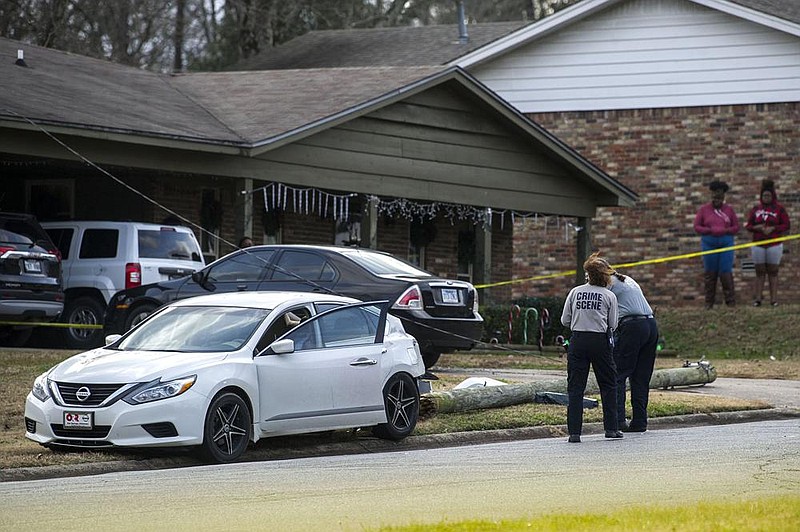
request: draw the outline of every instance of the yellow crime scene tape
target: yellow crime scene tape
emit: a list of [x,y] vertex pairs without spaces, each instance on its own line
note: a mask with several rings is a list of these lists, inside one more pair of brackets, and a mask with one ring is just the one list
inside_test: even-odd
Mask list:
[[[645,260],[627,263],[612,265],[615,269],[629,268],[636,266],[661,263],[692,258],[717,253],[748,248],[753,246],[783,242],[800,238],[800,233],[781,237],[742,244],[711,250]],[[7,325],[85,329],[103,329],[103,324],[86,324],[51,322],[34,322],[0,321],[0,325]],[[475,285],[475,289],[481,289],[507,285],[575,275],[577,270],[569,270],[561,272],[544,275],[485,284]]]
[[[611,266],[616,269],[628,268],[638,266],[661,263],[692,258],[696,257],[752,247],[758,245],[762,245],[775,243],[779,243],[800,238],[800,234],[794,234],[781,237],[742,244],[711,250],[664,257],[614,265]],[[520,279],[516,279],[487,284],[475,285],[475,289],[481,289],[514,284],[568,276],[576,274],[576,270],[572,270]]]
[[72,323],[50,322],[13,321],[0,321],[0,325],[14,325],[32,327],[32,326],[39,327],[53,327],[60,328],[83,329],[102,329],[104,325],[98,324],[84,324]]

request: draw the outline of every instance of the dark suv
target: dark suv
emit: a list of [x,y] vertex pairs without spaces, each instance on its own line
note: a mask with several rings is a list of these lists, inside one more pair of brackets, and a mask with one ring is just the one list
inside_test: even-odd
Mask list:
[[154,283],[118,292],[110,301],[105,318],[105,333],[123,333],[142,320],[156,308],[170,301],[204,294],[240,291],[311,291],[343,295],[367,301],[387,298],[391,303],[389,312],[401,319],[407,332],[418,340],[427,368],[434,365],[443,351],[471,349],[481,337],[483,320],[478,311],[478,303],[476,289],[468,282],[439,278],[389,254],[372,250],[346,247],[289,245],[252,246],[227,255],[189,276],[179,279]]
[[23,346],[31,336],[33,328],[23,322],[47,322],[55,320],[62,312],[64,299],[61,283],[61,266],[58,251],[35,217],[29,214],[11,213],[0,213],[0,323],[0,345]]

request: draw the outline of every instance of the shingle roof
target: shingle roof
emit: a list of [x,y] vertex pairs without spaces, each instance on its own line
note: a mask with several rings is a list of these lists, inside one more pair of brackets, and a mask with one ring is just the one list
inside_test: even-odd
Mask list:
[[[96,59],[0,38],[0,77],[2,84],[0,95],[0,115],[13,115],[12,111],[28,118],[52,123],[75,124],[110,130],[140,131],[158,135],[209,138],[238,142],[240,138],[190,99],[173,88],[166,77],[150,72]],[[23,50],[27,68],[15,65],[18,50]]]
[[769,15],[798,24],[800,24],[800,2],[797,0],[729,0],[733,3],[738,4]]
[[[431,75],[444,71],[445,67],[403,67],[210,73],[164,75],[77,55],[0,38],[0,77],[3,81],[0,93],[0,117],[19,121],[25,118],[40,122],[108,131],[240,145],[257,143],[340,113],[399,90]],[[23,49],[27,68],[14,65],[18,49]]]
[[469,39],[465,44],[459,43],[458,25],[443,25],[416,27],[398,27],[352,30],[336,30],[312,31],[294,39],[283,45],[269,50],[232,66],[227,70],[266,70],[332,67],[441,65],[483,46],[524,26],[525,22],[503,22],[471,25],[467,27]]
[[241,72],[196,73],[174,76],[170,83],[228,125],[249,142],[253,143],[274,137],[365,104],[371,100],[384,96],[434,74],[445,71],[443,67],[375,67],[369,68],[319,69]]

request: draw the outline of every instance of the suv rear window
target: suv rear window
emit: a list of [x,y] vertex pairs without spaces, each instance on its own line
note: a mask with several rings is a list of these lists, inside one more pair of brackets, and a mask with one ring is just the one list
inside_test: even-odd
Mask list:
[[117,254],[119,235],[119,231],[115,229],[87,229],[84,234],[79,253],[79,258],[84,259],[115,258]]
[[52,251],[52,246],[49,238],[45,232],[25,219],[21,218],[12,218],[0,217],[0,239],[4,242],[15,244],[35,244],[48,251]]
[[166,229],[162,230],[138,230],[138,237],[139,257],[144,258],[191,260],[197,262],[201,262],[201,255],[189,233],[173,230],[175,229]]

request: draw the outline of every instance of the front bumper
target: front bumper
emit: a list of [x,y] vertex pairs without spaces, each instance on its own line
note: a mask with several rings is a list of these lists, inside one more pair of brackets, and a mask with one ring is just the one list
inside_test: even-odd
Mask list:
[[[180,396],[140,405],[131,405],[121,400],[105,407],[90,408],[66,407],[55,404],[52,398],[42,402],[29,393],[25,408],[26,437],[43,445],[70,446],[92,448],[113,446],[128,447],[168,447],[198,445],[202,444],[207,398],[199,393],[189,390]],[[93,429],[67,429],[63,428],[64,414],[66,412],[90,412],[93,416]]]

